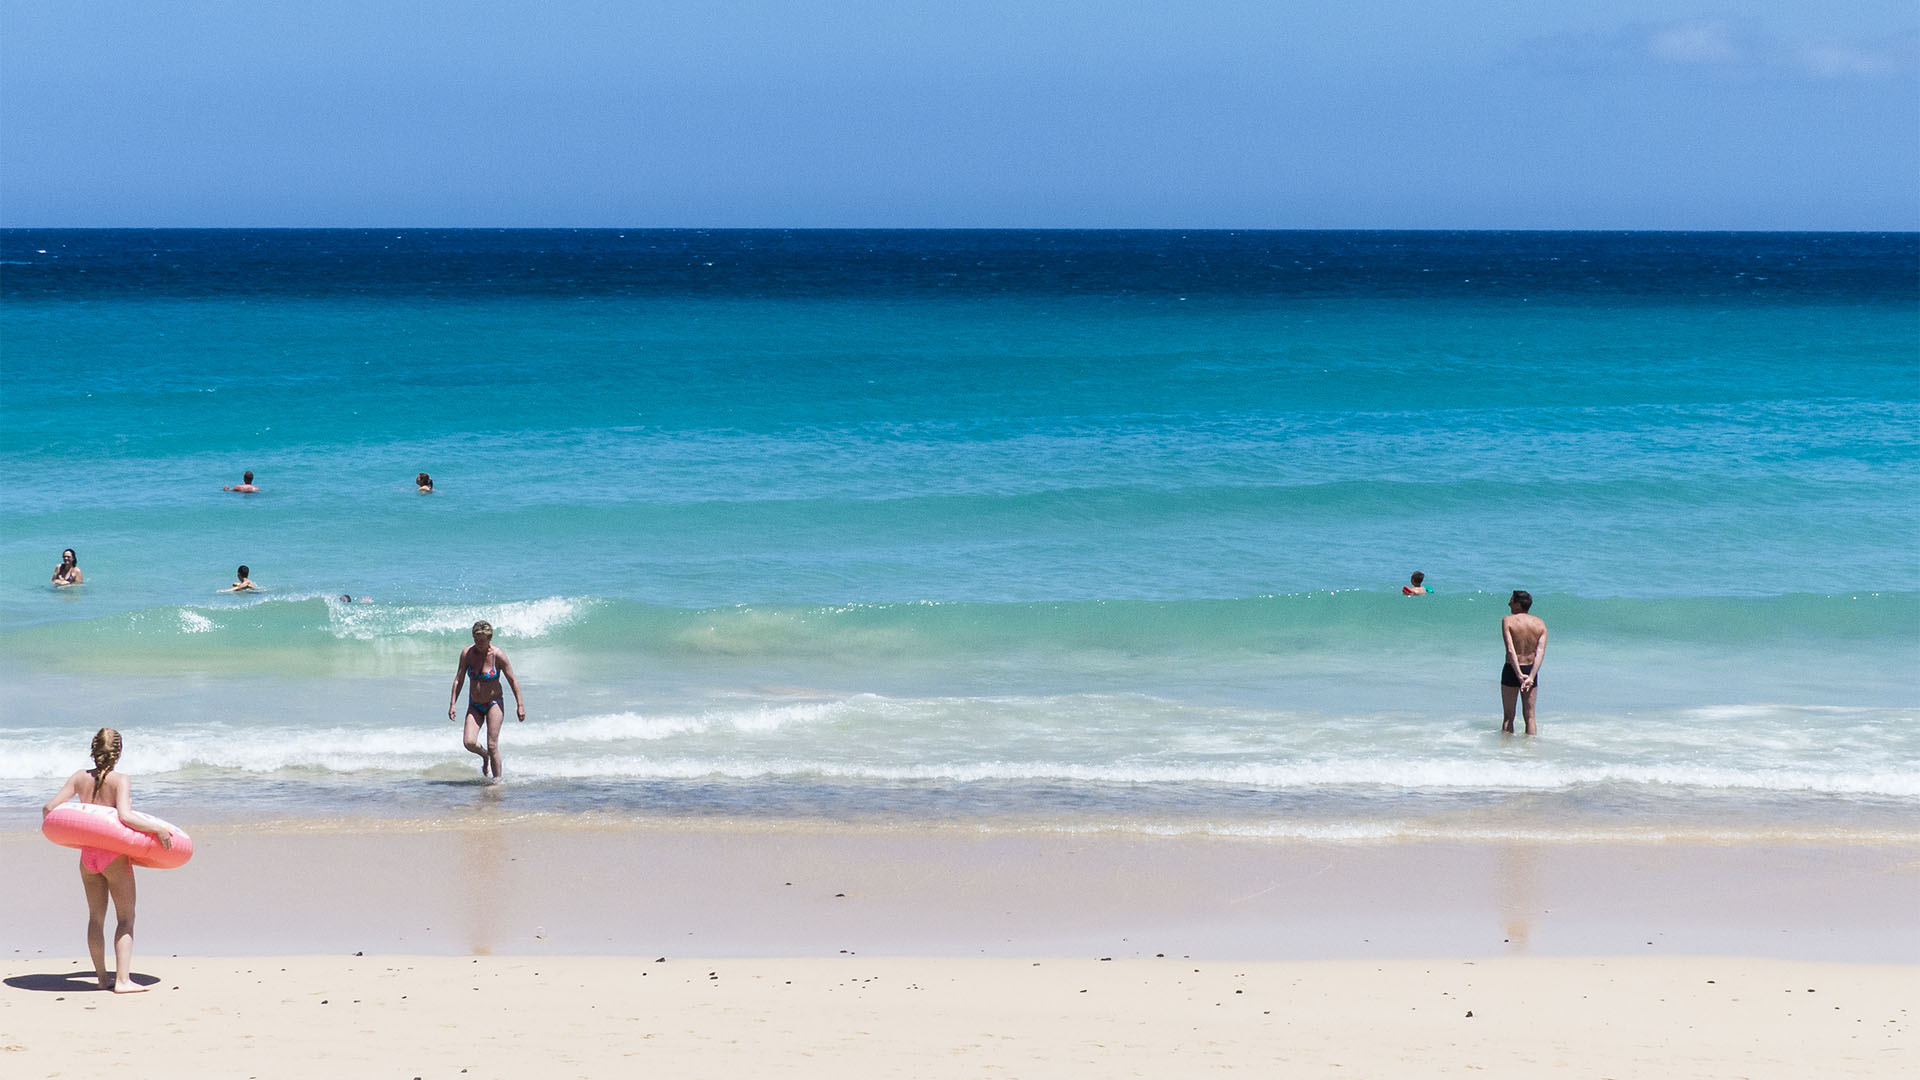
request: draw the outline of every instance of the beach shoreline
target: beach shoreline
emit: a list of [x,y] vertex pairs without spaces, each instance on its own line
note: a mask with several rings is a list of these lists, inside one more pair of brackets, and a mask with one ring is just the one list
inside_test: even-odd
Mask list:
[[[196,861],[179,871],[141,871],[140,951],[212,956],[315,954],[443,955],[960,956],[1188,956],[1211,960],[1282,961],[1383,957],[1731,955],[1817,961],[1920,963],[1920,843],[1319,842],[1214,836],[773,825],[717,821],[671,823],[476,816],[450,827],[422,821],[195,827]],[[28,831],[0,832],[0,859],[19,870],[17,886],[0,897],[0,931],[18,957],[72,952],[80,903],[73,854]]]

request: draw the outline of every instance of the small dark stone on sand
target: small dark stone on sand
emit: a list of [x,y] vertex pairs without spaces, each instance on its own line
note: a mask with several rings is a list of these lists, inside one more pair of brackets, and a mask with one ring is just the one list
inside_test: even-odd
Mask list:
[[356,951],[353,956],[360,957],[365,956],[362,951]]
[[835,896],[837,898],[844,898],[846,894],[842,893],[836,893]]
[[1469,1018],[1473,1017],[1474,1013],[1469,1009],[1465,1014],[1466,1017]]
[[665,962],[666,958],[663,956],[657,958],[654,962],[658,963],[661,962]]

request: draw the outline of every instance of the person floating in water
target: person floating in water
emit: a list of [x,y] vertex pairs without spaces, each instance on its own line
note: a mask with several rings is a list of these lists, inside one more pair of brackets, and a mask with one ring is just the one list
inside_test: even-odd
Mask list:
[[229,587],[218,591],[224,593],[235,593],[247,591],[256,591],[259,587],[250,578],[250,568],[243,564],[237,568],[237,580]]
[[240,493],[256,493],[260,490],[254,483],[254,473],[246,470],[243,474],[243,480],[240,484],[223,486],[222,491]]
[[1548,630],[1543,620],[1530,614],[1532,598],[1526,590],[1514,590],[1509,601],[1510,614],[1502,619],[1502,634],[1505,652],[1505,662],[1501,675],[1504,733],[1513,733],[1516,701],[1523,707],[1525,734],[1537,735],[1536,706],[1539,673],[1544,661]]
[[1428,591],[1424,585],[1424,573],[1416,570],[1411,576],[1409,585],[1403,586],[1403,595],[1415,596],[1426,595]]
[[[133,868],[127,856],[91,847],[83,847],[80,852],[80,871],[89,911],[87,930],[88,945],[99,986],[120,993],[142,992],[147,988],[132,981],[132,935],[134,927],[136,893]],[[172,832],[165,824],[130,809],[130,781],[125,774],[112,771],[121,754],[121,735],[111,728],[101,728],[92,739],[91,754],[96,768],[73,772],[54,798],[43,805],[43,819],[60,805],[76,797],[89,804],[114,807],[123,826],[155,836],[163,848],[173,848]],[[110,899],[117,917],[114,939],[115,969],[111,979],[105,964],[104,921]]]
[[51,581],[56,588],[61,588],[83,584],[84,576],[77,564],[77,555],[74,549],[68,548],[63,551],[61,563],[54,570]]
[[464,681],[472,679],[463,732],[463,746],[470,752],[483,757],[482,774],[498,781],[502,775],[498,743],[503,717],[504,694],[499,684],[503,674],[515,697],[517,720],[524,723],[526,716],[523,698],[509,660],[503,652],[492,646],[493,628],[489,622],[482,620],[472,625],[473,645],[461,652],[449,702],[448,715],[450,721],[456,720],[457,700]]
[[421,472],[416,475],[415,483],[420,494],[429,494],[433,493],[433,482],[429,474],[425,472]]

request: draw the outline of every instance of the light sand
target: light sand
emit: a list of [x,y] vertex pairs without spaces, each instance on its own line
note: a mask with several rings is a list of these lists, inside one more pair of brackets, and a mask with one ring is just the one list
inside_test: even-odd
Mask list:
[[27,832],[0,834],[9,887],[0,891],[0,1076],[464,1077],[630,1076],[1275,1076],[1900,1076],[1920,1068],[1911,1031],[1920,1005],[1920,852],[1910,845],[1312,843],[1121,835],[678,825],[673,828],[480,818],[452,828],[403,823],[196,830],[196,861],[179,871],[143,871],[135,969],[154,989],[128,998],[88,990],[76,857]]
[[823,1077],[1272,1076],[1895,1077],[1920,1069],[1920,979],[1912,967],[1719,958],[1415,960],[1211,963],[1178,960],[849,959],[644,961],[632,958],[253,958],[245,960],[159,958],[141,966],[161,977],[149,993],[128,997],[66,988],[54,977],[86,965],[10,960],[0,1010],[0,1071],[10,1077],[485,1077],[766,1076]]

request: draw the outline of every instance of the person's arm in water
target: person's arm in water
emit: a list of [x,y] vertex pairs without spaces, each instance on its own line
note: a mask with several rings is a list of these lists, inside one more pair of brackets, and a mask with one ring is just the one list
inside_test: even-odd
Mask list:
[[500,671],[512,690],[516,703],[516,716],[518,721],[522,722],[526,719],[525,709],[513,670],[510,662],[503,652],[495,650],[495,655]]
[[76,772],[69,777],[63,786],[53,798],[43,805],[42,811],[43,819],[53,810],[76,795],[78,791],[79,777],[84,774],[84,770]]
[[169,827],[155,819],[132,810],[130,806],[130,780],[123,774],[115,773],[109,777],[108,784],[114,795],[114,804],[122,824],[129,828],[156,836],[163,848],[170,849],[172,845],[172,833]]
[[468,657],[471,646],[460,653],[456,674],[452,687],[448,710],[449,721],[457,720],[456,710],[459,697],[466,677],[468,666]]

